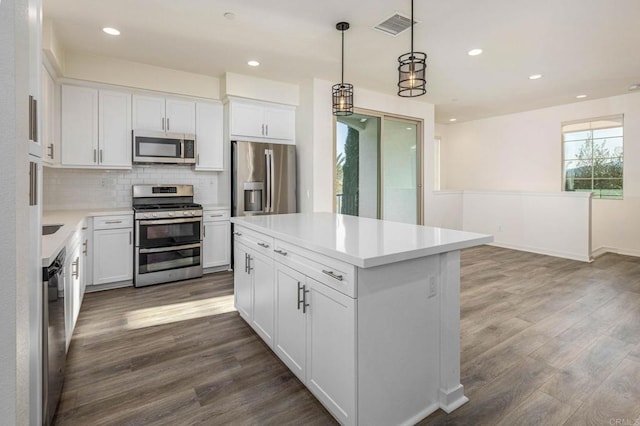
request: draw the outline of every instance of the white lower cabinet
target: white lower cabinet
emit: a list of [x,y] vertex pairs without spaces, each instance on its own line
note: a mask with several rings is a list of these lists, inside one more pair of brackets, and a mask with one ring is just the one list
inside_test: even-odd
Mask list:
[[133,237],[132,216],[99,217],[94,218],[93,245],[93,284],[96,285],[133,280]]
[[355,300],[285,265],[275,262],[276,299],[276,331],[275,352],[282,360],[340,422],[344,424],[352,423],[355,411]]
[[65,339],[66,349],[68,350],[79,314],[85,290],[86,274],[86,264],[84,256],[84,229],[75,232],[66,247],[64,282]]
[[[240,243],[236,242],[233,256],[236,260],[236,268],[234,274],[234,291],[236,308],[243,318],[247,321],[269,346],[273,348],[274,336],[274,289],[273,260],[267,256]],[[243,268],[238,267],[243,264]]]
[[230,232],[229,211],[205,211],[203,221],[203,246],[202,251],[203,261],[203,268],[221,267],[230,265]]

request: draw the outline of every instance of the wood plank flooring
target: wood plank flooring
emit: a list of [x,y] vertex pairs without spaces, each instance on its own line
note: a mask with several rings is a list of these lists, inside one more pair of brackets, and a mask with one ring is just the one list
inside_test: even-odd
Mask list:
[[[461,380],[471,401],[449,415],[438,410],[419,425],[583,425],[640,424],[640,259],[607,253],[590,264],[486,246],[463,251],[461,274]],[[129,288],[86,294],[68,357],[66,381],[56,420],[56,425],[237,425],[336,424],[330,415],[233,310],[232,273],[221,273],[186,282],[137,289]]]

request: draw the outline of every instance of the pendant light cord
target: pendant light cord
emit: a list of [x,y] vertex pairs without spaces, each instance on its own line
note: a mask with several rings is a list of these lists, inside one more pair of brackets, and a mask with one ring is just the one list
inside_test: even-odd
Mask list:
[[411,0],[411,56],[413,59],[414,45],[414,34],[413,30],[414,24],[414,2],[415,1]]
[[341,85],[344,85],[344,30],[341,30],[342,40],[342,53],[341,72]]

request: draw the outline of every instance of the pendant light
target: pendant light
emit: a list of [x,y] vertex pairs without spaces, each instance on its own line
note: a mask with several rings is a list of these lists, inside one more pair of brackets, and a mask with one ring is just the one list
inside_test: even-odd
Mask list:
[[398,67],[399,76],[398,87],[398,95],[402,97],[415,97],[420,96],[426,93],[426,62],[427,54],[420,52],[414,52],[414,46],[413,42],[414,38],[413,29],[414,26],[413,7],[414,2],[411,0],[411,52],[401,55],[398,59],[399,64]]
[[336,24],[336,29],[342,33],[342,58],[341,79],[341,83],[332,86],[332,93],[333,115],[340,116],[347,116],[353,114],[353,85],[348,83],[344,83],[344,31],[349,30],[349,23],[345,22],[340,22]]

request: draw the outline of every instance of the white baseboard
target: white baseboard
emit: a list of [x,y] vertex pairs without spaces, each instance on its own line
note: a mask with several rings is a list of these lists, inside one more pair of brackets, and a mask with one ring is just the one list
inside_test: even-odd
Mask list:
[[231,265],[221,265],[223,266],[212,267],[203,269],[203,274],[207,274],[219,272],[230,271],[232,270],[230,266]]
[[403,426],[412,426],[416,424],[427,417],[438,409],[439,405],[436,403],[430,405],[423,410],[422,409],[419,413],[402,423],[400,424]]
[[612,253],[616,254],[636,257],[640,257],[640,250],[630,249],[623,249],[608,247],[600,247],[597,249],[592,251],[592,260],[607,253]]
[[95,285],[87,285],[85,289],[85,293],[91,293],[101,291],[114,289],[118,288],[131,287],[133,286],[133,281],[123,281],[119,282],[105,284]]
[[587,254],[583,254],[564,252],[535,247],[531,247],[522,245],[517,245],[494,241],[493,243],[489,244],[490,245],[498,247],[534,253],[556,257],[558,257],[585,262],[589,262],[593,259]]

